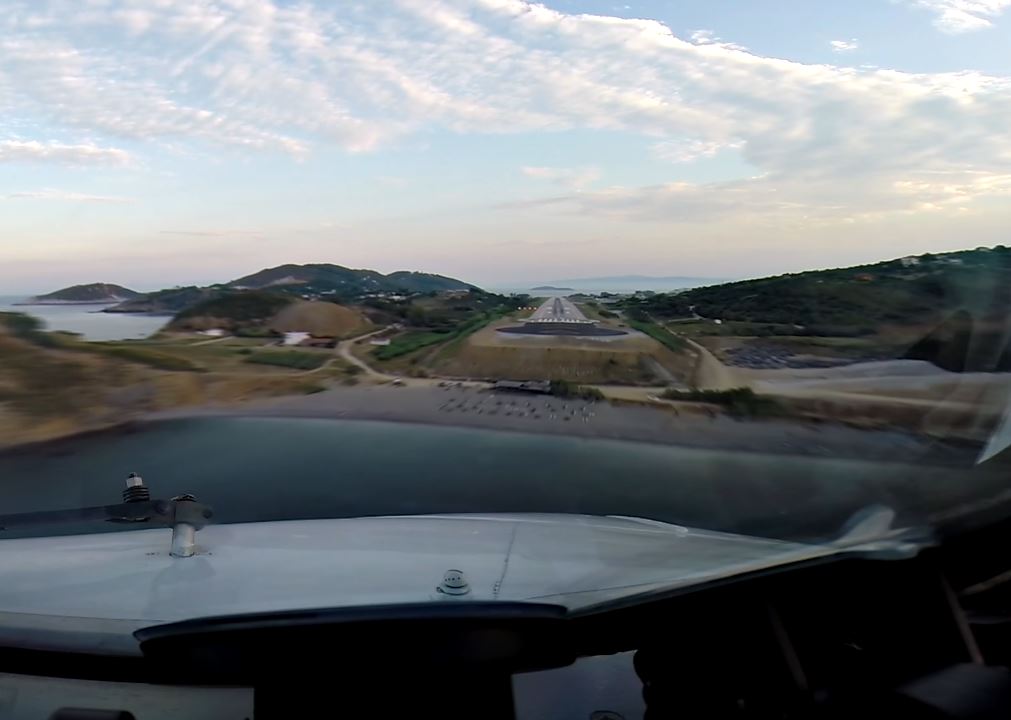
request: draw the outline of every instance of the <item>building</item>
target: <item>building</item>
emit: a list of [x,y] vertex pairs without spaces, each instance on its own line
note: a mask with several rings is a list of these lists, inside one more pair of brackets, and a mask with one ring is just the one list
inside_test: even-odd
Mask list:
[[900,264],[904,267],[911,267],[916,266],[920,264],[920,258],[913,256],[907,256],[899,259]]
[[307,340],[312,336],[307,332],[285,332],[280,344],[286,346],[295,346],[300,345],[303,341]]
[[390,338],[375,338],[370,340],[370,344],[374,346],[386,346],[390,345]]

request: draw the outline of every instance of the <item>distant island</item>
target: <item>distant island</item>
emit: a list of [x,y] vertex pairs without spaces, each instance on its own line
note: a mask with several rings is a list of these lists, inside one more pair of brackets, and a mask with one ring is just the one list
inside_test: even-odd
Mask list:
[[75,304],[107,304],[120,303],[143,296],[141,293],[119,285],[107,283],[92,283],[68,287],[50,293],[29,298],[23,305],[52,305]]
[[[653,291],[662,292],[723,283],[728,281],[724,278],[717,278],[686,276],[667,276],[622,275],[596,277],[553,279],[540,283],[539,287],[533,287],[532,290],[554,290],[567,291],[629,293],[637,291]],[[517,283],[515,287],[522,287],[523,283]]]

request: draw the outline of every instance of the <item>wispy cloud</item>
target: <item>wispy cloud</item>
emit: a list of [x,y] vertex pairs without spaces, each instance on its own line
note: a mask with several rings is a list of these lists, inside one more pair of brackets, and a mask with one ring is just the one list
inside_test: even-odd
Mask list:
[[262,231],[245,229],[208,229],[204,230],[159,230],[160,234],[194,237],[222,238],[229,237],[260,237],[263,235]]
[[738,149],[744,146],[743,141],[710,141],[695,139],[680,139],[660,142],[653,145],[651,149],[658,158],[674,163],[688,163],[703,158],[713,157],[719,152],[726,149]]
[[846,53],[854,51],[859,48],[859,41],[854,38],[849,40],[831,40],[830,45],[833,51],[837,53]]
[[67,144],[55,142],[44,142],[28,140],[0,140],[0,162],[52,162],[76,165],[128,165],[131,161],[131,155],[124,150],[112,147],[103,147],[89,143],[75,144]]
[[713,45],[725,48],[746,51],[747,47],[731,42],[725,41],[721,38],[715,35],[712,30],[704,29],[699,29],[690,33],[690,38],[692,42],[701,45]]
[[521,168],[521,172],[528,177],[546,181],[556,185],[575,190],[580,190],[591,184],[601,177],[600,169],[591,167],[581,168],[562,168],[535,166],[525,166]]
[[8,194],[2,197],[11,200],[37,200],[67,202],[102,203],[128,203],[133,202],[132,198],[91,194],[55,189],[42,189],[31,191],[21,191]]
[[934,25],[944,32],[955,34],[980,30],[991,27],[994,19],[998,17],[1011,6],[1011,0],[906,0],[914,6],[925,9],[935,14]]
[[[980,178],[1000,179],[1011,172],[1011,139],[1003,131],[1011,101],[1011,78],[975,72],[925,73],[804,63],[757,54],[703,29],[681,38],[660,21],[563,12],[523,0],[399,0],[378,13],[371,2],[294,3],[257,0],[143,4],[110,0],[100,7],[71,0],[12,0],[0,21],[0,96],[5,118],[18,118],[20,127],[52,127],[54,136],[85,138],[111,153],[92,155],[113,163],[115,148],[129,138],[131,148],[179,146],[198,155],[209,146],[304,156],[323,146],[361,153],[388,147],[409,136],[438,131],[454,134],[554,133],[577,129],[615,131],[642,138],[659,156],[681,164],[734,147],[761,177],[740,185],[630,188],[609,193],[589,192],[600,175],[592,168],[527,167],[524,174],[584,196],[579,202],[654,215],[659,207],[735,207],[745,211],[851,217],[861,205],[900,213],[935,194],[936,172],[977,179],[959,184],[962,204],[991,191]],[[916,0],[948,31],[989,26],[1011,0]],[[56,154],[86,156],[82,151],[50,150]],[[16,142],[48,144],[40,136]]]

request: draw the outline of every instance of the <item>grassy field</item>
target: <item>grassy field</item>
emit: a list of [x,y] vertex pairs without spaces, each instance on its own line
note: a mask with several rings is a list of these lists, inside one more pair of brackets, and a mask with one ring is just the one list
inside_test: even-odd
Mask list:
[[633,385],[667,383],[670,379],[657,373],[657,364],[677,380],[684,380],[691,371],[693,360],[686,352],[673,352],[647,337],[636,335],[605,341],[574,337],[541,337],[505,336],[495,331],[499,327],[509,325],[511,321],[501,321],[479,331],[439,352],[432,364],[434,374],[461,377],[526,380],[537,379],[559,379],[578,383],[621,384]]
[[629,319],[627,323],[628,326],[645,334],[652,338],[667,348],[675,352],[681,352],[687,348],[685,341],[675,336],[665,328],[654,323],[646,321],[633,320]]
[[443,350],[451,352],[458,347],[469,336],[504,316],[506,313],[499,311],[488,311],[478,315],[449,332],[437,332],[409,330],[393,337],[389,345],[374,348],[364,360],[374,359],[382,363],[401,358],[407,358],[408,364],[416,366],[421,358],[419,351],[438,345],[445,345],[437,355],[442,355]]
[[392,338],[389,345],[376,347],[372,354],[375,359],[381,361],[392,360],[430,346],[444,342],[455,336],[450,333],[442,333],[418,331],[408,331]]
[[246,356],[244,360],[247,363],[274,366],[297,370],[313,370],[318,368],[333,357],[332,353],[327,353],[292,350],[269,349],[258,351]]
[[[39,333],[15,320],[13,329],[0,317],[0,447],[41,440],[117,424],[153,411],[212,403],[230,403],[271,396],[320,392],[329,382],[353,379],[349,365],[328,350],[287,350],[262,348],[262,341],[229,338],[206,345],[206,338],[182,335],[162,335],[149,341],[127,341],[111,343],[86,343],[69,334]],[[281,360],[268,365],[246,362],[257,353]],[[305,368],[318,367],[327,362],[327,367],[308,376]]]

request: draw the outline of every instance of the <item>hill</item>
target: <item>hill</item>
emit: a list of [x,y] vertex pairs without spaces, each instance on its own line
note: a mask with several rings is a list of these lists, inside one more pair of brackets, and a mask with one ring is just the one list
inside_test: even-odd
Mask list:
[[32,297],[26,304],[94,304],[117,303],[142,296],[142,294],[119,285],[107,283],[93,283],[70,286],[47,294]]
[[705,318],[756,323],[799,325],[813,334],[848,336],[872,333],[881,324],[918,325],[935,322],[954,310],[965,309],[987,312],[987,306],[1000,307],[1000,299],[1006,299],[1011,279],[1011,250],[999,246],[994,249],[981,249],[935,255],[929,254],[852,267],[797,273],[690,289],[674,294],[659,294],[646,298],[627,300],[624,305],[632,312],[639,310],[659,318],[687,318],[698,316]]
[[227,293],[217,292],[210,297],[186,308],[179,312],[167,328],[173,330],[202,330],[217,328],[234,331],[255,328],[265,328],[267,322],[283,309],[295,302],[293,297],[268,292],[256,291],[235,291]]
[[204,288],[193,286],[167,289],[150,293],[131,299],[109,308],[102,310],[107,313],[146,313],[172,315],[218,295],[218,291],[211,288]]
[[366,331],[366,326],[372,325],[362,314],[350,308],[326,301],[297,301],[281,309],[267,324],[270,329],[279,332],[306,332],[318,337],[336,337],[341,338]]
[[292,290],[300,294],[333,295],[346,298],[375,293],[422,293],[452,290],[467,290],[475,287],[459,280],[439,275],[418,272],[400,271],[384,275],[374,270],[354,269],[332,264],[286,264],[257,272],[237,279],[226,285],[233,289],[275,289],[282,292]]
[[1007,348],[1007,307],[1011,299],[1011,249],[999,246],[939,254],[926,254],[853,267],[804,272],[691,289],[682,292],[627,299],[621,304],[630,320],[666,322],[675,333],[696,336],[727,363],[756,368],[807,366],[809,357],[826,358],[831,363],[873,359],[905,358],[926,360],[953,371],[1007,369],[1011,364]]

